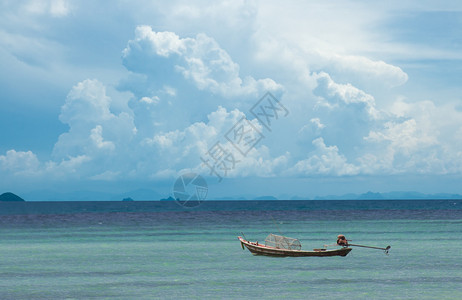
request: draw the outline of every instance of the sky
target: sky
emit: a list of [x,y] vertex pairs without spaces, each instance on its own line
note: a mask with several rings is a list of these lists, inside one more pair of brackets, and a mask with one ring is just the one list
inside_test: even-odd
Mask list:
[[52,0],[16,1],[2,0],[0,4],[0,192],[33,193],[39,191],[64,195],[71,201],[78,191],[119,194],[135,190],[152,190],[162,197],[171,195],[175,180],[183,174],[195,173],[205,177],[209,188],[208,197],[252,197],[266,195],[291,198],[366,192],[415,191],[423,193],[462,193],[462,3],[458,1],[390,1],[375,3],[368,1],[103,1]]

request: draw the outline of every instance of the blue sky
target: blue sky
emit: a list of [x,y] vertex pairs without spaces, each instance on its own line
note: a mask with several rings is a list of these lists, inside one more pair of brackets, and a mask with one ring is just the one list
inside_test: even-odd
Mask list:
[[[462,4],[458,1],[390,1],[372,4],[368,1],[287,1],[213,1],[100,1],[39,0],[35,1],[1,1],[0,6],[0,171],[0,190],[21,193],[44,190],[66,193],[82,190],[119,193],[137,189],[151,189],[168,197],[176,177],[187,172],[203,173],[210,186],[209,197],[227,196],[292,195],[304,196],[408,190],[430,193],[444,192],[462,193],[462,103]],[[244,117],[263,138],[244,157],[226,138],[227,132]],[[271,130],[266,129],[250,110],[267,91],[274,95],[289,112],[272,123]],[[212,174],[202,160],[218,141],[235,160],[221,182]]]

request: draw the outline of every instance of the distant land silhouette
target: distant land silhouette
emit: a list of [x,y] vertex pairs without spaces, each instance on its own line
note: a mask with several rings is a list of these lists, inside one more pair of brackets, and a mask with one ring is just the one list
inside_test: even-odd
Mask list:
[[367,193],[359,194],[352,194],[339,195],[317,196],[312,199],[315,200],[431,200],[454,199],[462,199],[462,195],[458,194],[444,193],[430,194],[426,194],[413,191],[401,191],[385,192],[381,193],[368,191]]
[[0,201],[9,202],[23,202],[26,201],[22,198],[10,192],[7,192],[0,195]]
[[279,200],[276,197],[272,196],[262,196],[258,197],[253,199],[254,200]]
[[[214,197],[207,197],[207,200],[431,200],[454,199],[462,199],[462,195],[453,193],[443,193],[427,194],[414,191],[403,191],[381,192],[369,191],[365,193],[351,193],[340,195],[290,195],[286,194],[282,195],[270,195],[246,194],[226,195]],[[158,191],[149,189],[139,189],[130,191],[123,193],[112,193],[92,191],[78,191],[62,193],[46,190],[41,190],[24,193],[23,197],[29,201],[121,201],[120,199],[127,201],[131,199],[138,201],[172,201],[176,200],[172,196],[159,193]],[[8,198],[12,196],[5,196]]]

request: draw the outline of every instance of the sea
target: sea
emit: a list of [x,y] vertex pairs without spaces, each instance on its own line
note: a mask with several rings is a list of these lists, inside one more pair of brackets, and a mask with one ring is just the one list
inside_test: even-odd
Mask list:
[[[0,202],[0,299],[291,299],[462,299],[462,200],[372,200],[318,201],[204,201],[190,207],[176,201],[65,202]],[[299,239],[305,251],[335,243],[338,234],[344,234],[352,243],[380,247],[392,246],[389,253],[376,249],[354,248],[347,257],[296,257],[278,258],[252,255],[247,249],[243,251],[237,237],[244,235],[248,240],[263,242],[269,233],[280,234]]]

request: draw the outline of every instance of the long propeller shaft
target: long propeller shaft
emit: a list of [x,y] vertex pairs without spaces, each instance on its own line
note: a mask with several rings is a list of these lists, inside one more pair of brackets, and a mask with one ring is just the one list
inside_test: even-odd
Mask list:
[[390,246],[388,246],[385,248],[370,246],[361,245],[355,244],[348,244],[348,246],[353,246],[366,248],[377,249],[387,251],[392,247]]

